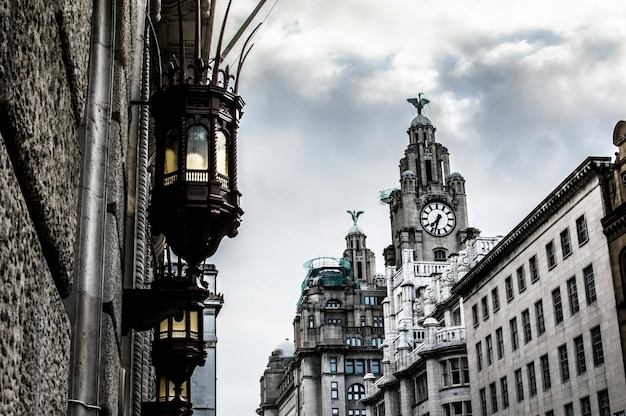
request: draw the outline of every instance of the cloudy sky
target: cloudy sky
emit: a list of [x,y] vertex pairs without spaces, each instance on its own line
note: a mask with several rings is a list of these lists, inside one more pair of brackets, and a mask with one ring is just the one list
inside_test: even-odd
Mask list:
[[[377,255],[378,270],[383,272],[382,249],[391,242],[387,207],[379,203],[378,192],[398,185],[398,163],[408,143],[407,129],[416,111],[406,100],[421,93],[431,101],[424,111],[437,128],[436,139],[450,150],[451,169],[465,176],[470,224],[487,236],[506,234],[587,156],[613,156],[612,133],[615,124],[626,116],[626,10],[619,0],[581,1],[411,0],[279,0],[254,40],[255,46],[244,68],[240,92],[247,104],[241,123],[239,153],[240,185],[245,213],[238,238],[224,241],[212,261],[219,267],[218,290],[225,295],[225,304],[218,318],[218,412],[223,415],[252,416],[259,403],[259,380],[272,350],[285,338],[293,339],[293,321],[307,260],[320,256],[341,256],[352,221],[345,210],[364,210],[358,224],[368,236],[368,245]],[[255,0],[234,1],[233,27],[257,4]],[[263,20],[275,0],[268,0],[256,21]]]

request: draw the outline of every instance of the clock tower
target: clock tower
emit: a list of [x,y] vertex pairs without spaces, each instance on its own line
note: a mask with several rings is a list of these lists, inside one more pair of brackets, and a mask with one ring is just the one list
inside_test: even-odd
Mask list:
[[402,260],[401,251],[408,249],[413,250],[416,262],[447,261],[450,254],[459,252],[463,247],[462,243],[470,236],[477,234],[477,230],[468,227],[465,187],[465,179],[457,172],[450,173],[448,149],[436,141],[435,133],[436,129],[422,111],[424,106],[430,102],[419,94],[419,98],[414,98],[407,100],[417,108],[417,115],[412,121],[408,131],[409,143],[400,162],[400,187],[381,192],[381,200],[389,204],[393,244],[384,251],[386,265],[400,267]]

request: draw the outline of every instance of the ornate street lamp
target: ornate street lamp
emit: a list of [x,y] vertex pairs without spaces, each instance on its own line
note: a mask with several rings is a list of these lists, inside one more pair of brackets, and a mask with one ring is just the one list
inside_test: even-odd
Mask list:
[[[203,301],[211,295],[203,278],[201,263],[215,252],[224,236],[234,237],[237,233],[243,211],[240,206],[240,194],[237,181],[237,133],[244,102],[238,94],[238,81],[242,66],[250,50],[248,43],[257,26],[245,42],[234,74],[228,66],[221,68],[222,60],[246,28],[266,0],[262,0],[222,53],[222,42],[231,0],[228,4],[213,59],[206,64],[201,55],[202,46],[210,45],[211,41],[203,43],[201,37],[204,28],[211,35],[215,11],[215,0],[162,0],[162,9],[177,10],[177,19],[164,19],[164,26],[178,20],[178,57],[173,58],[163,76],[160,59],[162,48],[157,44],[154,51],[158,61],[156,90],[149,102],[154,122],[155,153],[153,185],[149,210],[149,220],[153,235],[164,235],[168,249],[168,260],[159,268],[150,289],[124,289],[122,330],[126,333],[130,328],[141,331],[153,329],[152,360],[156,375],[156,402],[142,402],[142,415],[165,416],[186,416],[192,413],[188,383],[195,368],[204,364],[206,355],[203,337]],[[184,33],[190,32],[184,28],[186,19],[191,14],[194,26],[194,55],[187,66]],[[169,45],[170,26],[162,28]],[[170,249],[176,254],[177,260],[172,263]]]

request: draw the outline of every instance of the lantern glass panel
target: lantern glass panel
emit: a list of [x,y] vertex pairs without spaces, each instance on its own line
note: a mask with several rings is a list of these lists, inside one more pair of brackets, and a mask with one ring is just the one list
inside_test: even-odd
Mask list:
[[225,134],[222,130],[217,130],[216,135],[217,162],[217,173],[226,177],[228,177],[228,157],[227,138]]
[[162,339],[163,339],[168,337],[169,319],[164,319],[166,320],[161,321],[159,327],[159,338]]
[[209,147],[208,132],[205,127],[198,125],[194,125],[188,129],[187,147],[186,166],[188,170],[207,170],[209,163]]
[[198,338],[198,322],[199,312],[197,311],[189,311],[190,333],[190,337],[197,340]]
[[180,398],[185,401],[189,401],[189,397],[188,382],[186,381],[182,383],[181,388],[181,396]]
[[186,338],[187,336],[186,331],[187,327],[186,322],[186,311],[180,317],[176,316],[171,320],[172,326],[172,338]]
[[157,397],[157,401],[161,402],[165,402],[173,400],[175,398],[175,394],[174,383],[171,382],[164,377],[159,377],[159,392]]
[[165,153],[164,174],[167,175],[174,172],[178,170],[179,137],[179,133],[178,129],[171,129],[166,133],[165,144]]

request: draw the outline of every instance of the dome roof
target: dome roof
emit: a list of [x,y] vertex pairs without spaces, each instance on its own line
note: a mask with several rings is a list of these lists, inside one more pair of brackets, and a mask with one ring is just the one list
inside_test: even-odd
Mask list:
[[425,116],[421,114],[419,114],[412,120],[411,124],[411,128],[419,125],[423,125],[432,126],[432,124],[430,120]]
[[352,226],[348,232],[348,235],[355,234],[364,234],[360,227],[359,228],[356,224]]
[[463,179],[463,176],[458,172],[454,172],[450,174],[450,178],[453,179],[454,179],[458,178]]
[[286,357],[292,357],[294,354],[295,349],[294,344],[293,342],[289,341],[289,339],[286,339],[280,343],[276,346],[275,351],[279,351],[281,356]]
[[416,174],[411,170],[406,170],[401,174],[401,178],[415,178],[416,176]]

